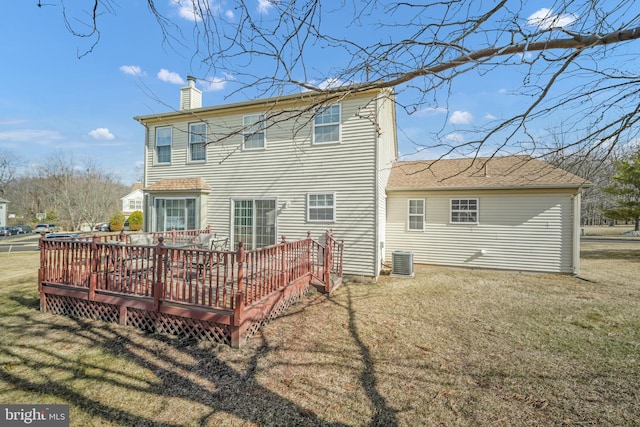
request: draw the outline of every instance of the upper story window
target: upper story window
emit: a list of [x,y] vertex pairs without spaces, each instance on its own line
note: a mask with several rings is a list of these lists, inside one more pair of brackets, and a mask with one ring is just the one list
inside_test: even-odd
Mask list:
[[450,213],[451,223],[478,223],[478,199],[451,199],[451,206]]
[[425,199],[409,199],[408,204],[408,229],[412,231],[423,231],[425,222]]
[[335,221],[335,193],[309,193],[307,196],[307,204],[308,208],[307,213],[307,219],[311,222],[331,222]]
[[206,145],[207,127],[206,123],[201,122],[199,123],[191,123],[189,126],[189,139],[190,161],[194,162],[199,161],[206,161]]
[[261,149],[265,148],[266,137],[265,134],[265,128],[264,115],[248,115],[243,117],[243,149]]
[[169,126],[163,127],[156,128],[156,157],[157,163],[170,163],[171,161],[172,130],[173,129]]
[[316,114],[314,121],[313,143],[335,143],[340,142],[340,126],[341,108],[340,104],[336,104],[320,109]]
[[129,209],[130,211],[141,210],[142,208],[142,200],[140,199],[133,199],[129,200]]

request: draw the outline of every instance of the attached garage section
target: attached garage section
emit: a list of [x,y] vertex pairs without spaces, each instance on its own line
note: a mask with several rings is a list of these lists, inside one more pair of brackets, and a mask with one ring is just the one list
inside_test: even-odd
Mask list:
[[[573,224],[575,195],[566,193],[530,192],[524,194],[508,191],[480,191],[472,193],[443,192],[394,192],[388,195],[387,244],[386,259],[390,259],[394,250],[413,251],[415,263],[483,268],[570,273],[574,273],[574,229]],[[451,223],[451,203],[456,200],[477,200],[477,223]],[[425,210],[425,222],[422,230],[412,230],[408,226],[410,200],[424,200]]]
[[414,263],[465,267],[576,274],[579,270],[579,247],[580,189],[590,184],[583,179],[537,160],[515,156],[488,159],[440,160],[436,162],[397,162],[393,167],[387,190],[387,229],[385,259],[390,263],[394,251],[411,251]]

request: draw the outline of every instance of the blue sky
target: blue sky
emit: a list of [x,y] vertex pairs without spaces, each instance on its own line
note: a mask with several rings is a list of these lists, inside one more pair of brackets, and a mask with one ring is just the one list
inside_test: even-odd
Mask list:
[[[75,37],[66,29],[58,0],[42,0],[42,7],[37,7],[37,0],[20,0],[7,3],[0,18],[0,56],[3,60],[0,70],[0,147],[20,156],[26,168],[41,162],[58,149],[77,160],[92,159],[105,169],[112,171],[127,185],[134,183],[143,159],[144,128],[134,120],[134,116],[169,111],[178,107],[179,88],[185,85],[186,76],[194,71],[201,73],[190,54],[192,46],[172,48],[162,43],[162,33],[143,0],[115,3],[113,11],[100,17],[101,39],[91,52],[78,58],[90,48],[93,41]],[[522,105],[521,99],[513,94],[522,82],[523,75],[508,69],[480,76],[474,73],[459,80],[447,101],[432,107],[424,105],[411,116],[398,109],[398,135],[401,153],[407,155],[421,150],[413,142],[423,143],[435,131],[444,129],[445,139],[464,141],[465,136],[458,129],[471,124],[478,126],[508,115]],[[218,70],[218,74],[206,74],[209,81],[199,80],[198,85],[203,91],[203,106],[243,100],[247,92],[234,94],[233,77]],[[159,10],[187,30],[192,26],[188,11],[167,0],[157,2]],[[265,0],[248,0],[256,14],[268,15],[271,9]],[[411,103],[416,94],[407,88],[397,88],[400,103]],[[532,18],[543,9],[543,2],[537,2],[521,14]],[[408,158],[434,158],[436,153],[426,150]],[[220,14],[230,21],[235,18],[232,9],[221,8]],[[371,32],[351,32],[365,43]],[[328,66],[340,67],[344,57],[336,56]],[[318,57],[318,69],[328,58]],[[568,24],[572,16],[564,16]]]

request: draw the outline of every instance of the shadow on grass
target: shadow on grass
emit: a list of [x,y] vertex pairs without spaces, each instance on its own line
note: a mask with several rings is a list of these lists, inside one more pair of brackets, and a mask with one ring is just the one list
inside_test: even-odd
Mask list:
[[[267,342],[249,354],[244,362],[245,369],[235,369],[227,362],[217,357],[215,346],[208,348],[191,340],[182,340],[159,334],[142,335],[136,330],[105,322],[51,315],[37,311],[38,299],[13,296],[9,299],[23,307],[0,320],[4,338],[0,344],[0,379],[7,386],[44,402],[65,402],[91,419],[93,423],[107,423],[142,426],[210,425],[218,417],[229,414],[227,424],[257,425],[340,426],[344,424],[329,423],[321,419],[314,413],[260,385],[256,377],[259,361],[272,351]],[[193,408],[205,408],[202,415],[176,413],[174,418],[166,413],[180,404],[187,401]],[[151,414],[160,402],[172,404],[170,408],[159,408],[165,413],[157,417]],[[363,383],[375,383],[368,373],[363,373]],[[132,370],[116,367],[123,359]],[[370,357],[363,349],[363,358],[371,365]],[[146,371],[154,373],[148,378],[140,375]],[[103,364],[103,357],[112,363]],[[98,353],[93,358],[86,353]],[[72,349],[81,349],[80,355]],[[379,396],[371,396],[380,401]]]
[[374,366],[374,360],[369,349],[362,340],[359,335],[352,299],[351,290],[347,288],[348,304],[349,330],[361,356],[362,368],[359,379],[362,387],[373,408],[374,416],[370,424],[372,426],[387,426],[392,427],[398,425],[396,411],[388,406],[385,398],[378,390],[377,385],[376,374]]
[[596,260],[600,259],[623,260],[636,261],[640,260],[640,249],[597,249],[591,250],[582,248],[581,253],[581,258],[586,259],[592,259]]

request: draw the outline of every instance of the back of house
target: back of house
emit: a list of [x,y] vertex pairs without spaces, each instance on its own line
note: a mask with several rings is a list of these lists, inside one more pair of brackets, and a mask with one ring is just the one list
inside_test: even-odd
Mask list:
[[284,235],[288,241],[305,238],[309,232],[314,239],[321,239],[327,229],[333,230],[335,238],[345,242],[344,269],[345,274],[377,276],[384,258],[386,215],[385,190],[393,161],[397,155],[394,96],[390,90],[348,91],[330,94],[308,93],[202,108],[199,104],[201,94],[191,78],[189,85],[182,89],[181,105],[186,108],[174,112],[136,117],[146,128],[144,183],[145,231],[155,231],[211,227],[217,237],[228,237],[233,250],[241,240],[246,249],[265,247],[279,242]]

